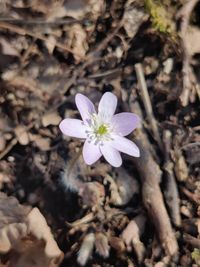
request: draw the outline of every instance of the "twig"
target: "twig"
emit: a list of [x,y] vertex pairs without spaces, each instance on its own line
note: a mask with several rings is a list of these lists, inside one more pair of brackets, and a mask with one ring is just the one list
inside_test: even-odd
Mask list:
[[174,176],[173,169],[173,164],[171,160],[170,160],[171,140],[171,133],[169,130],[165,130],[163,134],[164,149],[165,157],[165,162],[164,166],[165,174],[165,187],[164,191],[166,200],[173,223],[177,226],[181,226],[180,206],[180,200],[176,181]]
[[71,223],[66,221],[67,222],[65,222],[67,226],[71,227],[75,227],[80,226],[83,224],[86,224],[94,220],[95,216],[94,216],[93,212],[91,212],[89,213],[80,219],[77,220]]
[[118,24],[116,28],[100,43],[94,50],[95,51],[90,52],[87,56],[87,60],[91,61],[92,58],[97,55],[97,53],[106,47],[106,46],[114,37],[123,25],[123,18]]
[[146,222],[146,217],[142,214],[139,215],[131,220],[122,233],[122,238],[126,245],[128,251],[131,251],[132,246],[137,256],[138,261],[140,264],[143,260],[145,255],[145,249],[144,245],[141,241],[140,238],[144,231],[144,227]]
[[197,248],[200,249],[200,239],[192,236],[189,234],[184,234],[183,236],[183,240],[187,243],[191,245],[193,248]]
[[[52,42],[49,40],[45,37],[39,34],[34,33],[30,31],[14,25],[8,23],[2,22],[0,22],[0,28],[7,29],[16,33],[24,36],[27,35],[37,39],[41,40],[45,42]],[[83,59],[83,56],[77,53],[74,53],[74,51],[65,45],[59,42],[56,42],[55,46],[63,50],[71,53],[77,57]]]
[[192,87],[192,81],[190,76],[192,75],[193,77],[193,73],[190,64],[190,56],[188,50],[186,35],[190,17],[192,11],[199,0],[188,0],[184,6],[182,7],[177,16],[177,18],[181,18],[181,22],[180,33],[182,43],[183,53],[183,65],[182,69],[183,79],[183,88],[182,92],[180,96],[180,99],[182,106],[187,106],[187,105],[189,101],[190,92]]
[[[159,184],[161,179],[162,173],[159,166],[154,159],[151,153],[151,146],[148,141],[148,138],[142,128],[137,130],[137,137],[136,142],[141,152],[141,158],[131,158],[134,164],[138,170],[140,176],[142,187],[142,195],[144,204],[153,223],[155,227],[158,237],[167,255],[172,256],[176,255],[178,251],[178,246],[174,231],[173,231],[167,211],[164,202],[161,190]],[[130,109],[140,115],[140,110],[137,102],[134,103]]]
[[135,66],[136,74],[140,89],[142,98],[147,116],[149,122],[154,136],[161,150],[163,150],[163,145],[160,136],[156,120],[153,113],[151,102],[148,91],[147,86],[145,80],[143,71],[142,66],[140,63],[136,63]]
[[185,187],[181,187],[181,191],[191,200],[195,203],[195,204],[200,205],[200,195],[198,194],[193,193],[186,188]]
[[50,21],[38,19],[30,20],[32,19],[26,20],[22,19],[18,19],[6,17],[1,17],[0,20],[0,22],[5,22],[18,24],[23,25],[55,25],[70,24],[79,22],[79,23],[83,22],[81,20],[77,20],[72,18],[64,19],[59,19],[52,21]]
[[[15,137],[14,137],[7,146],[0,154],[0,160],[5,157],[18,142],[18,139]],[[27,127],[26,126],[22,132],[21,130],[21,135],[32,128],[33,126],[33,122],[31,122]]]
[[161,172],[159,167],[155,161],[152,157],[146,144],[146,139],[145,135],[140,132],[139,137],[136,141],[141,151],[141,157],[138,159],[132,159],[137,168],[140,174],[140,178],[142,182],[142,193],[144,204],[153,222],[159,238],[164,249],[167,255],[173,256],[177,254],[178,250],[178,246],[177,241],[168,216],[167,211],[165,207],[163,198],[162,193],[159,186],[159,182],[161,177]]
[[0,160],[10,152],[13,147],[17,144],[18,140],[15,138],[13,138],[7,146],[0,154]]

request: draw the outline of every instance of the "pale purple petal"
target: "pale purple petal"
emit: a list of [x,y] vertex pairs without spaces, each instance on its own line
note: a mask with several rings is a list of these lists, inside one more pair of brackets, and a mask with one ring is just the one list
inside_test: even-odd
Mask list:
[[120,154],[116,149],[109,145],[109,143],[105,142],[107,143],[104,143],[101,147],[100,145],[100,149],[104,157],[112,166],[116,167],[120,167],[122,163],[122,159]]
[[104,121],[107,120],[111,119],[111,118],[115,112],[117,104],[117,97],[113,94],[109,92],[105,92],[100,101],[98,109],[98,113],[100,116]]
[[77,119],[72,119],[68,118],[63,120],[62,120],[59,126],[59,127],[63,134],[68,135],[66,136],[81,138],[86,138],[87,134],[86,133],[86,128],[82,121]]
[[124,153],[129,155],[131,156],[138,157],[140,156],[140,152],[138,147],[137,147],[135,143],[134,143],[128,139],[124,137],[116,135],[112,135],[113,139],[112,141],[109,141],[110,145],[117,150]]
[[118,134],[124,136],[128,135],[129,134],[136,128],[137,128],[140,122],[140,118],[136,114],[127,112],[121,112],[123,113],[115,114],[112,118],[112,124],[114,127],[114,131]]
[[88,98],[82,94],[78,93],[75,98],[76,105],[79,111],[84,122],[88,122],[89,118],[90,120],[90,115],[94,113],[96,113],[95,108],[93,104],[89,99],[90,98]]
[[99,145],[97,145],[88,141],[89,140],[86,140],[83,147],[83,156],[84,160],[86,163],[86,164],[90,165],[96,162],[102,155],[102,154],[99,148]]

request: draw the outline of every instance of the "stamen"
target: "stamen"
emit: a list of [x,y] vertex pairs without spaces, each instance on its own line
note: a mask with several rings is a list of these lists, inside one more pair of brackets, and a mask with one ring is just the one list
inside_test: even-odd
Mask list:
[[101,117],[100,117],[96,114],[92,114],[90,118],[90,120],[89,131],[87,128],[86,132],[88,139],[92,141],[91,142],[95,141],[94,142],[95,145],[104,143],[103,142],[103,141],[107,141],[111,139],[110,134],[112,132],[112,128],[111,127],[108,123],[104,123],[104,122]]

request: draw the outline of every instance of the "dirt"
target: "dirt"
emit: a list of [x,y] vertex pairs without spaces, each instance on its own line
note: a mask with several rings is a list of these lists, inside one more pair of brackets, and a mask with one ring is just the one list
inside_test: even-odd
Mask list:
[[[199,44],[200,26],[199,11],[200,3],[194,0],[188,1],[120,1],[95,0],[57,1],[13,1],[0,1],[0,104],[0,189],[3,195],[0,199],[0,256],[0,266],[50,266],[127,267],[137,266],[154,267],[175,266],[200,266],[200,127]],[[82,155],[83,140],[64,136],[60,131],[59,124],[63,118],[81,118],[74,101],[76,94],[81,93],[87,96],[97,106],[104,92],[111,92],[117,96],[118,100],[117,112],[132,112],[141,117],[141,125],[128,137],[140,147],[141,155],[139,159],[122,154],[123,162],[121,168],[114,168],[102,158],[90,167],[84,161]],[[11,234],[10,229],[16,233],[20,222],[27,229],[30,214],[34,214],[36,208],[39,215],[33,215],[35,224],[45,220],[43,230],[20,230],[15,234]],[[5,249],[3,241],[5,230],[11,245]],[[49,255],[46,246],[51,247]],[[3,209],[6,202],[9,208]],[[32,263],[34,257],[39,259]]]

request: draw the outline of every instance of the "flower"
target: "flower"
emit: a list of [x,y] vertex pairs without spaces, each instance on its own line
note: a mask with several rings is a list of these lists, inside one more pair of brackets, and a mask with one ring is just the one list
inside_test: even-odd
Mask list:
[[121,166],[122,160],[120,152],[126,153],[131,156],[138,157],[140,156],[140,152],[136,144],[124,137],[132,132],[139,125],[140,119],[136,114],[127,112],[118,113],[114,115],[117,104],[117,97],[113,94],[107,91],[102,97],[99,104],[97,113],[93,104],[87,97],[82,94],[78,93],[75,98],[76,105],[83,120],[66,118],[67,119],[62,120],[59,126],[63,134],[71,137],[82,138],[86,139],[83,148],[83,157],[86,164],[90,165],[94,163],[103,155],[104,157],[112,166],[117,167]]

